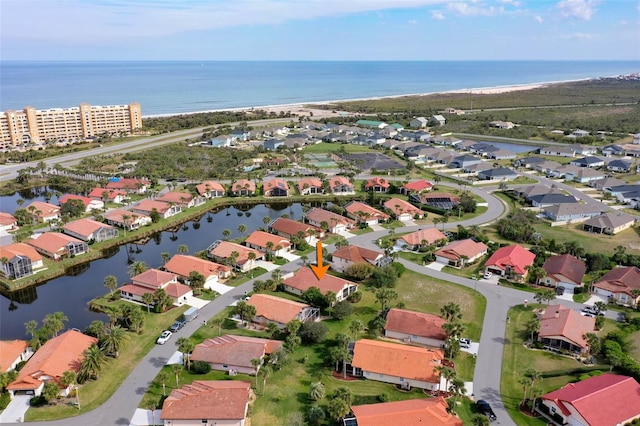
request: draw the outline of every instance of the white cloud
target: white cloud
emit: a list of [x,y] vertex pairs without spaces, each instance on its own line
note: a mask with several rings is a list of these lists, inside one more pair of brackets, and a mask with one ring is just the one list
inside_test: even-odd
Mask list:
[[534,19],[535,20],[539,23],[542,23],[544,21],[542,17],[540,16],[535,16]]
[[598,1],[592,0],[562,0],[556,5],[559,10],[562,17],[577,18],[585,20],[590,20],[593,16],[596,10],[595,7]]
[[586,33],[576,32],[575,33],[569,34],[564,36],[563,38],[567,39],[588,40],[592,40],[594,37],[594,35],[590,33]]
[[407,22],[411,25],[415,25],[419,22],[416,20],[412,20],[414,19],[410,20]]
[[514,7],[518,7],[521,6],[522,3],[520,1],[514,0],[499,0],[501,3],[513,5]]
[[447,8],[451,11],[459,15],[466,16],[493,16],[504,13],[504,7],[487,6],[487,5],[479,3],[476,5],[470,3],[462,2],[453,2],[447,4]]
[[445,18],[445,17],[442,13],[437,11],[433,11],[431,16],[432,16],[433,19],[438,20],[444,20]]

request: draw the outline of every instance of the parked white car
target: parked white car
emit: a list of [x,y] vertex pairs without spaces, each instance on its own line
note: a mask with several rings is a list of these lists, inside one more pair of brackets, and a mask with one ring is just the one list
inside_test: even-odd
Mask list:
[[164,344],[171,338],[172,334],[170,331],[166,330],[162,332],[161,336],[159,336],[156,342],[158,344],[164,345],[162,344]]
[[485,279],[490,279],[492,276],[493,275],[492,272],[488,271],[486,271],[483,277]]

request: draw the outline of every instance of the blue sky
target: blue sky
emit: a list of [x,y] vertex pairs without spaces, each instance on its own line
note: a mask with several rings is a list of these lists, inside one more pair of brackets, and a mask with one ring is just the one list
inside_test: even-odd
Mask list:
[[1,0],[0,5],[0,29],[1,59],[6,60],[479,60],[529,59],[552,60],[609,59],[640,60],[640,2],[633,0],[474,0],[467,1],[423,0]]

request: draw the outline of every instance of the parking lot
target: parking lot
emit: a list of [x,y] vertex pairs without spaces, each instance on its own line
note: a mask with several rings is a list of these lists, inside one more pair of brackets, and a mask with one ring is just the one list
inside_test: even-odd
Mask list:
[[346,160],[358,166],[362,170],[369,170],[373,168],[383,171],[388,170],[401,169],[405,167],[405,166],[387,155],[379,153],[351,153],[341,156]]

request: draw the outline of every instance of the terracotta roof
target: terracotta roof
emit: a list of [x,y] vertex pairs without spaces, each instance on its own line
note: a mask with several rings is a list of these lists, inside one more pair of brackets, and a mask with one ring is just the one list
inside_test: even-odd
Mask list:
[[110,189],[98,187],[93,189],[89,194],[89,198],[96,198],[103,199],[103,193],[105,193],[106,191],[107,199],[112,200],[119,196],[126,196],[126,192],[119,190],[114,189]]
[[511,267],[512,270],[518,274],[525,275],[527,271],[525,267],[532,265],[536,255],[517,244],[515,245],[503,247],[495,251],[485,263],[485,267],[495,267],[502,270],[506,270],[507,267]]
[[15,256],[19,255],[28,257],[32,262],[34,262],[42,260],[42,256],[31,246],[27,244],[23,243],[14,243],[6,246],[0,247],[0,258],[5,257],[9,260]]
[[640,289],[640,269],[633,266],[631,267],[621,267],[615,268],[608,272],[599,280],[593,286],[610,291],[614,293],[623,292],[631,295],[631,289]]
[[403,236],[398,239],[405,241],[408,244],[412,246],[417,245],[421,245],[423,241],[427,241],[427,244],[432,244],[439,240],[446,240],[447,238],[442,232],[434,227],[435,228],[428,228],[422,229],[417,231]]
[[385,327],[385,330],[397,332],[445,341],[448,335],[442,327],[447,321],[437,315],[394,308],[389,310]]
[[587,421],[588,425],[599,426],[617,426],[640,416],[640,385],[633,377],[622,376],[605,373],[576,383],[571,383],[557,390],[542,396],[543,400],[554,401],[567,417],[571,413],[569,406]]
[[26,389],[34,389],[40,386],[40,382],[39,377],[46,376],[59,380],[65,371],[71,370],[77,372],[84,357],[83,352],[92,345],[97,343],[97,339],[74,330],[69,330],[49,340],[42,346],[35,353],[23,367],[20,371],[16,381],[9,385],[7,389],[25,389],[24,378],[33,386]]
[[412,215],[419,214],[423,214],[424,212],[418,208],[406,201],[398,198],[392,198],[384,202],[384,207],[392,211],[397,217],[398,215],[408,213]]
[[305,188],[305,185],[308,185],[308,188],[318,187],[318,188],[322,187],[322,181],[318,178],[313,177],[309,178],[305,178],[298,181],[298,188],[301,193]]
[[112,221],[119,223],[125,223],[124,218],[123,220],[123,215],[127,215],[131,218],[127,220],[129,224],[129,222],[134,222],[136,218],[144,217],[142,218],[148,218],[148,216],[140,213],[135,213],[127,210],[117,209],[105,213],[105,218]]
[[274,251],[278,245],[284,248],[291,246],[291,242],[287,239],[281,236],[269,233],[262,231],[256,230],[249,235],[245,241],[245,243],[250,244],[267,249],[268,242],[272,242]]
[[276,231],[289,235],[295,236],[301,231],[308,235],[309,230],[315,230],[317,234],[321,233],[323,231],[321,229],[311,225],[298,222],[294,220],[280,217],[273,222],[270,227]]
[[553,338],[553,336],[561,336],[571,341],[577,346],[584,348],[587,346],[587,341],[583,338],[584,334],[595,330],[595,318],[581,315],[579,312],[561,305],[549,305],[546,309],[540,321],[539,337],[546,337]]
[[341,176],[334,176],[329,180],[329,184],[330,188],[335,188],[336,186],[345,185],[352,187],[353,187],[353,185],[349,180],[348,178]]
[[168,296],[176,300],[192,292],[192,290],[189,286],[179,283],[170,283],[163,287],[164,290]]
[[252,192],[255,192],[256,188],[255,182],[245,179],[239,179],[232,184],[232,191],[235,192],[240,191],[245,189]]
[[153,289],[139,285],[133,284],[125,284],[118,288],[118,291],[127,293],[131,293],[133,295],[138,296],[142,296],[147,293],[149,293],[153,294],[155,291]]
[[186,385],[179,389],[174,389],[163,403],[161,419],[166,420],[195,420],[199,422],[203,419],[214,420],[241,420],[245,418],[250,395],[250,382],[236,380],[204,381],[195,380],[190,385]]
[[409,191],[413,191],[417,192],[427,190],[432,188],[433,184],[425,180],[416,180],[418,181],[409,182],[401,187]]
[[9,368],[14,362],[29,346],[29,342],[22,340],[2,340],[0,343],[0,372],[6,372]]
[[234,251],[238,253],[236,264],[241,265],[245,263],[250,259],[248,257],[249,253],[253,253],[256,255],[256,259],[259,259],[264,256],[264,254],[254,249],[231,242],[227,241],[219,241],[218,245],[210,252],[212,256],[220,258],[225,259],[229,258]]
[[388,180],[376,176],[368,180],[365,185],[365,189],[368,189],[377,186],[384,188],[389,188],[390,185]]
[[80,235],[88,236],[102,228],[109,228],[113,229],[113,227],[107,224],[106,224],[87,218],[70,222],[64,225],[63,229],[67,231],[73,232]]
[[140,284],[145,285],[156,288],[160,288],[161,287],[169,282],[176,280],[176,274],[155,269],[150,269],[141,273],[131,278],[131,279],[134,284]]
[[171,209],[171,205],[165,202],[147,199],[144,199],[132,208],[135,210],[151,213],[155,209],[158,213],[163,214],[167,212],[167,211]]
[[195,346],[191,356],[192,360],[196,361],[200,360],[208,363],[244,367],[253,369],[252,359],[261,359],[265,354],[269,354],[282,347],[283,342],[281,341],[251,337],[229,335],[225,335],[211,339],[206,339],[201,343]]
[[335,227],[338,224],[343,224],[349,226],[356,224],[352,219],[345,217],[333,212],[319,208],[314,208],[309,210],[305,216],[307,220],[317,223],[326,222],[329,226],[331,228]]
[[435,368],[440,365],[444,357],[443,351],[380,341],[361,339],[355,343],[352,365],[364,371],[408,379],[433,383],[439,383],[439,374]]
[[191,194],[182,192],[168,192],[156,198],[157,201],[159,201],[181,205],[187,204],[192,201],[194,197]]
[[275,178],[270,180],[265,180],[263,183],[264,187],[264,191],[270,191],[277,188],[287,191],[289,190],[289,186],[287,182],[283,180]]
[[310,307],[310,305],[305,304],[286,299],[264,294],[253,294],[247,302],[250,305],[254,306],[256,309],[256,316],[262,316],[268,320],[280,323],[285,324],[292,320],[297,318],[298,314],[304,309]]
[[484,243],[475,241],[471,239],[467,239],[463,240],[457,240],[448,244],[434,253],[437,256],[445,257],[445,258],[453,260],[460,260],[464,256],[470,259],[476,257],[481,253],[486,251],[488,248]]
[[55,253],[63,249],[66,244],[71,243],[78,243],[85,244],[83,241],[61,233],[53,232],[45,232],[36,239],[27,240],[27,244],[28,244],[38,249],[51,253]]
[[178,254],[173,256],[163,267],[167,271],[187,278],[192,271],[196,271],[203,275],[206,279],[213,275],[218,276],[221,274],[225,274],[231,271],[231,267],[206,260],[193,256]]
[[60,212],[61,208],[58,206],[49,203],[38,201],[33,201],[24,207],[25,210],[30,213],[29,207],[33,206],[36,209],[32,212],[40,211],[42,216],[47,216],[54,215]]
[[436,398],[414,399],[402,401],[353,406],[351,408],[357,420],[358,426],[387,426],[410,425],[439,426],[463,426],[462,420],[448,413],[448,405],[446,401],[442,396]]
[[333,254],[332,252],[332,257],[336,258],[340,258],[354,263],[367,262],[371,263],[375,261],[379,258],[384,256],[384,253],[352,245],[351,245],[337,249]]
[[200,184],[196,185],[197,190],[200,195],[204,195],[207,191],[207,186],[209,191],[215,191],[224,193],[226,192],[224,188],[219,182],[211,181],[205,181]]
[[148,186],[152,183],[149,181],[144,179],[128,178],[122,178],[117,181],[112,181],[107,184],[106,188],[111,189],[119,189],[138,190],[138,186],[139,184],[143,186]]
[[17,223],[17,219],[12,215],[8,213],[4,212],[0,212],[0,225],[5,226],[12,225]]
[[357,284],[352,282],[326,273],[321,280],[318,280],[313,271],[309,267],[304,267],[295,272],[293,276],[283,280],[283,284],[299,290],[303,292],[307,290],[311,287],[318,287],[323,295],[330,291],[339,294],[346,286],[357,286]]
[[376,218],[385,220],[389,219],[389,215],[368,205],[358,201],[354,201],[345,206],[346,211],[359,217],[359,213],[368,213],[371,218]]
[[586,271],[586,266],[584,262],[569,254],[563,254],[565,255],[553,256],[545,261],[543,268],[548,276],[551,276],[558,280],[560,275],[569,279],[575,284],[580,285]]
[[59,199],[59,203],[62,205],[63,204],[70,200],[78,200],[82,201],[86,209],[94,200],[90,198],[77,195],[73,194],[67,194],[65,195]]

